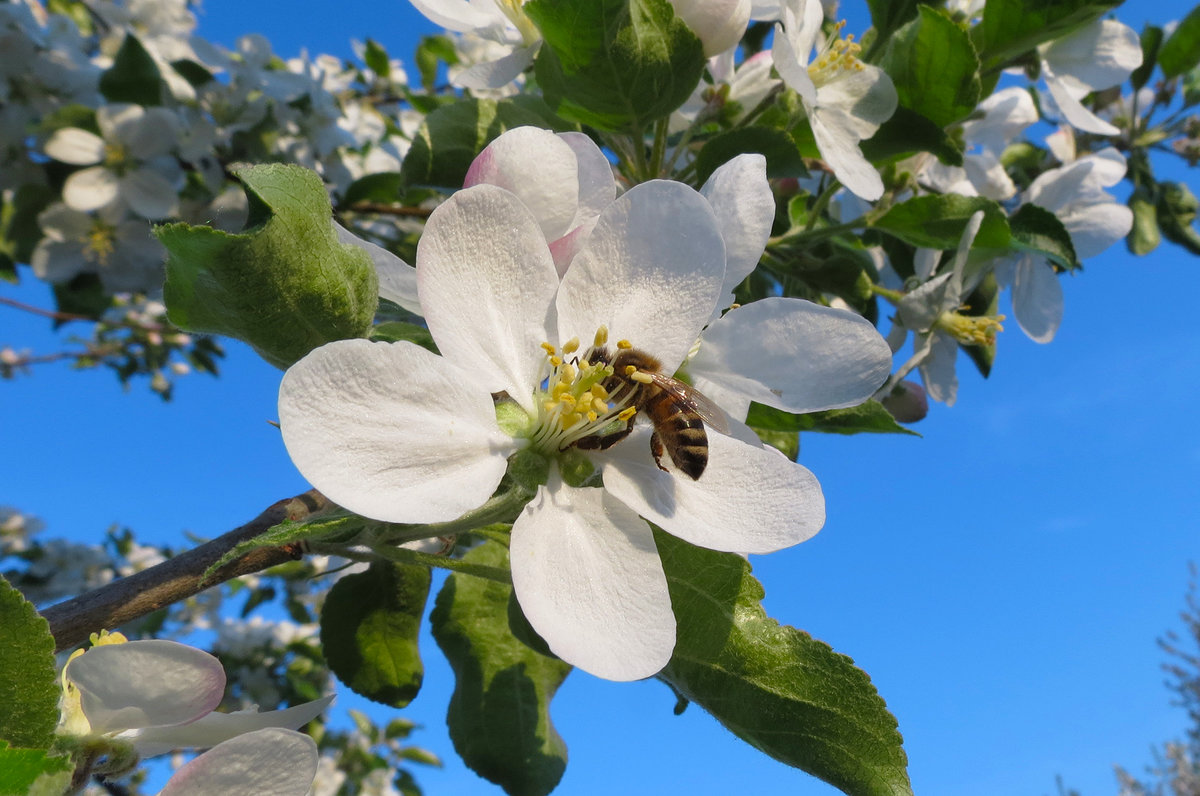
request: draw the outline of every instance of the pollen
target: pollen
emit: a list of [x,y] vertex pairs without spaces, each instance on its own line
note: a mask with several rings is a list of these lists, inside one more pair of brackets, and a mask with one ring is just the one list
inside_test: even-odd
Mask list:
[[844,20],[837,23],[833,36],[828,39],[816,58],[807,68],[814,85],[819,86],[827,84],[843,73],[849,71],[861,71],[865,68],[858,57],[862,49],[860,45],[854,42],[853,33],[842,38],[840,34],[846,24]]
[[971,316],[952,311],[946,311],[934,322],[936,326],[964,345],[991,345],[995,343],[997,333],[1003,331],[1002,322],[1007,319],[1005,315],[987,316]]

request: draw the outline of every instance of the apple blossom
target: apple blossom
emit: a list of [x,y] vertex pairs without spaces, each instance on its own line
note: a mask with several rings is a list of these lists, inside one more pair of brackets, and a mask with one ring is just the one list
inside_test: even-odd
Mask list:
[[316,745],[312,738],[302,733],[277,727],[271,727],[251,731],[222,742],[183,766],[174,775],[158,796],[207,796],[218,793],[222,796],[305,796],[309,791],[318,770],[318,754]]
[[882,123],[892,116],[899,99],[890,78],[878,67],[859,61],[856,56],[861,48],[850,39],[828,39],[811,64],[808,58],[818,40],[824,15],[818,0],[785,0],[781,7],[781,24],[777,25],[772,51],[775,66],[784,82],[799,94],[808,116],[818,149],[837,177],[849,190],[864,199],[874,201],[883,195],[883,183],[878,173],[859,149],[859,141],[873,135]]
[[[665,664],[674,645],[674,623],[664,577],[646,518],[691,543],[732,552],[769,552],[804,540],[819,530],[825,513],[819,486],[810,472],[762,445],[711,432],[707,469],[694,481],[651,457],[648,428],[636,427],[627,440],[605,451],[580,450],[575,444],[633,416],[620,397],[596,389],[611,371],[591,362],[585,339],[600,347],[612,339],[634,345],[659,359],[666,374],[682,363],[724,291],[725,246],[709,203],[680,183],[654,181],[636,186],[607,207],[561,280],[539,221],[514,193],[485,183],[461,191],[432,213],[417,252],[419,299],[441,357],[409,343],[341,341],[318,348],[288,370],[281,385],[279,412],[285,445],[300,471],[332,500],[364,516],[391,522],[426,523],[451,520],[482,504],[499,485],[509,455],[523,448],[556,460],[586,458],[604,487],[569,483],[555,468],[513,525],[511,548],[514,591],[531,624],[560,657],[599,676],[624,680],[650,676]],[[492,398],[499,393],[513,409],[502,428]]]
[[108,291],[154,293],[162,291],[164,248],[151,234],[149,226],[144,220],[126,217],[124,208],[118,205],[105,208],[93,215],[73,209],[62,203],[56,203],[39,214],[38,223],[45,237],[39,241],[30,258],[30,264],[38,278],[56,284],[66,282],[81,273],[96,273]]
[[255,710],[227,713],[215,712],[225,689],[225,673],[219,661],[207,653],[180,643],[164,640],[127,641],[121,633],[94,635],[92,648],[74,653],[62,670],[63,696],[59,733],[81,736],[103,735],[130,743],[140,757],[151,757],[177,749],[210,747],[241,734],[268,727],[299,727],[318,716],[332,700],[331,696],[282,710],[260,713]]
[[1057,107],[1066,121],[1080,130],[1102,135],[1117,135],[1121,131],[1083,106],[1080,100],[1091,92],[1117,85],[1123,82],[1141,65],[1143,56],[1141,44],[1137,33],[1122,23],[1108,19],[1098,19],[1093,23],[1038,48],[1042,70],[1052,105]]

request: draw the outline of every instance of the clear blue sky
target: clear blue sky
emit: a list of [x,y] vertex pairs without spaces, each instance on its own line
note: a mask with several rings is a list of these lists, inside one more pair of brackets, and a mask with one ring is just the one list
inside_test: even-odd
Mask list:
[[[1056,773],[1089,796],[1115,792],[1114,762],[1140,772],[1151,746],[1182,734],[1186,717],[1168,704],[1155,638],[1178,623],[1190,560],[1199,560],[1200,434],[1193,418],[1200,389],[1200,334],[1186,296],[1200,262],[1166,243],[1149,258],[1132,258],[1120,244],[1065,281],[1067,315],[1057,339],[1047,347],[1030,343],[1013,325],[1002,336],[994,375],[985,382],[960,358],[960,402],[950,409],[937,405],[917,428],[924,437],[803,437],[802,461],[820,477],[828,503],[829,523],[812,542],[753,562],[773,617],[808,631],[852,657],[868,672],[900,722],[916,792],[925,796],[1053,794]],[[185,377],[172,404],[163,404],[140,384],[125,395],[107,372],[74,373],[61,366],[41,366],[34,375],[0,384],[3,449],[0,501],[43,518],[49,535],[97,541],[113,522],[134,528],[141,540],[184,545],[185,530],[208,538],[242,524],[275,500],[306,489],[271,425],[280,373],[232,342],[222,378]],[[575,672],[556,697],[552,714],[571,751],[560,793],[832,794],[834,789],[765,757],[736,739],[696,706],[676,718],[672,693],[656,681],[616,685]],[[350,56],[349,38],[372,36],[409,65],[415,38],[434,29],[401,0],[327,3],[205,0],[200,33],[228,45],[241,33],[263,32],[285,58],[301,49]],[[425,637],[426,686],[405,716],[426,726],[412,740],[444,757],[446,769],[415,771],[427,793],[499,793],[458,763],[442,723],[452,678],[432,639]],[[51,352],[57,339],[43,322],[0,307],[0,342]],[[1138,3],[1118,15],[1135,28],[1187,12],[1184,3]],[[26,271],[21,287],[0,286],[0,295],[49,307],[49,291]],[[861,30],[862,3],[844,3],[852,31]],[[343,689],[339,709],[356,703]],[[1175,175],[1199,189],[1194,173]]]

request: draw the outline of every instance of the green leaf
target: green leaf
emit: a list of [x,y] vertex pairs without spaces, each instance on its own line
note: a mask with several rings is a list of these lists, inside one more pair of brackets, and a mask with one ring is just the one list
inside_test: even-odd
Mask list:
[[45,749],[4,748],[4,744],[0,741],[0,796],[56,796],[68,792],[74,767],[67,756],[49,756]]
[[[458,573],[450,575],[436,600],[431,619],[433,635],[454,670],[456,681],[446,720],[456,750],[470,769],[514,795],[540,796],[554,790],[566,767],[566,745],[550,722],[549,702],[571,669],[569,664],[531,649],[514,636],[508,621],[511,586]],[[487,541],[468,552],[463,560],[479,565],[508,568],[508,552],[501,544]]]
[[204,66],[198,62],[190,59],[182,59],[171,62],[171,67],[190,84],[196,88],[202,87],[215,79],[212,73]]
[[404,183],[402,175],[398,172],[379,172],[366,175],[352,182],[346,189],[341,203],[341,207],[347,207],[359,202],[374,202],[384,204],[395,202],[400,196]]
[[43,236],[36,217],[56,198],[56,193],[47,186],[33,183],[24,183],[12,195],[7,191],[0,195],[0,252],[6,255],[14,262],[28,263],[33,250]]
[[644,129],[647,124],[670,114],[687,100],[701,79],[705,63],[701,42],[675,14],[667,0],[593,0],[583,3],[573,0],[531,0],[522,7],[545,38],[535,63],[535,74],[548,104],[561,116],[608,131],[633,132]]
[[1083,267],[1078,259],[1069,233],[1058,217],[1051,212],[1035,204],[1024,204],[1008,219],[1014,245],[1018,250],[1047,258],[1057,271],[1070,271]]
[[805,633],[770,619],[760,605],[764,592],[744,557],[695,547],[657,530],[655,537],[662,560],[678,625],[676,647],[671,661],[660,675],[679,695],[703,707],[734,734],[775,759],[801,769],[854,796],[893,796],[912,793],[906,770],[907,761],[897,723],[865,673],[853,665],[853,661]]
[[401,173],[405,185],[429,185],[456,189],[461,187],[471,162],[490,142],[508,129],[525,125],[550,128],[545,119],[529,106],[512,101],[483,100],[471,98],[441,107],[426,116],[402,164]]
[[0,576],[0,739],[14,746],[35,749],[47,749],[53,740],[58,718],[58,704],[61,690],[56,674],[55,643],[46,620],[40,616],[32,604],[4,578]]
[[861,143],[861,150],[867,159],[876,163],[886,160],[897,160],[913,153],[923,151],[932,153],[942,162],[948,165],[961,167],[963,163],[963,153],[961,148],[941,127],[922,115],[904,106],[898,106],[892,116],[882,124],[873,136]]
[[879,64],[893,80],[901,105],[919,113],[940,127],[959,121],[974,111],[980,97],[979,61],[966,31],[940,11],[921,5],[917,17],[898,30],[888,43]]
[[762,127],[754,126],[719,134],[706,142],[698,154],[695,163],[698,183],[703,184],[716,169],[742,153],[762,153],[766,159],[767,176],[771,178],[807,177],[809,173],[793,139],[784,131]]
[[1159,27],[1147,24],[1143,29],[1140,39],[1143,55],[1142,63],[1130,76],[1131,85],[1135,91],[1140,90],[1149,80],[1157,63],[1158,54],[1163,40],[1163,30]]
[[133,33],[127,33],[111,67],[99,76],[99,89],[109,103],[133,103],[145,106],[161,105],[165,84],[156,63]]
[[1041,44],[1068,34],[1090,23],[1120,4],[1122,0],[987,0],[981,22],[973,29],[972,33],[985,73],[996,71]]
[[374,522],[357,515],[343,513],[334,516],[318,515],[299,521],[289,519],[271,527],[257,536],[238,543],[204,571],[203,578],[208,578],[211,574],[237,559],[256,549],[297,544],[304,541],[319,540],[327,542],[348,542]]
[[1170,78],[1188,71],[1200,64],[1200,6],[1197,6],[1181,21],[1172,34],[1162,45],[1158,55],[1158,62],[1165,77]]
[[1161,242],[1161,237],[1157,213],[1157,208],[1153,191],[1144,186],[1140,186],[1132,192],[1128,204],[1133,213],[1133,224],[1130,232],[1126,239],[1127,247],[1131,253],[1141,256],[1152,252]]
[[418,647],[420,626],[431,583],[431,570],[426,566],[374,563],[366,572],[342,577],[329,591],[321,612],[321,643],[329,667],[343,683],[362,696],[398,708],[406,706],[418,693],[423,679],[423,668]]
[[1157,205],[1157,213],[1162,235],[1171,241],[1188,249],[1191,253],[1200,255],[1200,234],[1194,224],[1200,204],[1195,196],[1186,185],[1176,182],[1161,182],[1159,186],[1159,199]]
[[170,321],[183,330],[229,335],[248,343],[267,361],[283,370],[317,347],[331,341],[366,336],[378,304],[378,280],[370,255],[356,246],[339,243],[331,221],[331,206],[324,186],[317,174],[297,166],[270,163],[237,170],[250,204],[248,228],[240,233],[229,233],[208,227],[177,223],[155,227],[155,233],[168,251],[164,295]]
[[914,432],[898,424],[890,413],[877,401],[869,400],[858,406],[803,414],[795,414],[752,402],[746,422],[751,428],[785,432],[812,431],[847,435],[861,433],[898,433],[920,436]]
[[955,194],[917,196],[892,207],[871,226],[875,229],[884,231],[914,246],[947,250],[956,248],[967,222],[976,211],[983,210],[986,216],[975,241],[977,247],[1003,249],[1009,246],[1011,238],[1006,217],[1002,208],[995,201],[981,197],[967,197]]
[[370,339],[389,342],[408,341],[421,346],[434,353],[439,353],[431,334],[427,328],[403,321],[389,321],[374,326],[370,333]]
[[374,40],[368,37],[365,44],[364,61],[368,68],[382,78],[387,79],[390,73],[390,62],[388,54],[385,49]]
[[916,17],[920,6],[927,4],[931,0],[867,0],[873,26],[879,39],[886,39],[893,32]]
[[415,53],[415,61],[420,74],[422,87],[428,92],[433,92],[435,88],[439,61],[450,65],[458,64],[458,57],[454,42],[446,35],[434,35],[421,38]]

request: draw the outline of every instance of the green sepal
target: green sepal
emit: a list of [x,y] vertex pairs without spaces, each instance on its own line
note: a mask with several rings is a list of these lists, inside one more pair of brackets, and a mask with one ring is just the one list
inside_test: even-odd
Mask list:
[[531,0],[521,8],[538,27],[544,39],[535,62],[535,74],[549,106],[561,116],[608,131],[635,132],[667,116],[686,101],[701,79],[705,64],[702,43],[674,12],[668,0],[592,0],[582,3],[577,0]]
[[247,229],[240,233],[229,233],[209,227],[175,223],[155,227],[155,233],[168,251],[164,296],[170,321],[183,330],[227,335],[245,341],[272,365],[285,369],[313,349],[330,341],[367,336],[378,304],[378,280],[371,258],[364,249],[339,242],[331,220],[332,211],[324,185],[315,173],[294,165],[269,164],[237,169],[251,207]]
[[752,402],[746,421],[751,428],[782,432],[810,431],[848,435],[860,433],[896,433],[921,436],[915,432],[900,425],[880,402],[869,400],[857,406],[802,414],[796,414]]
[[959,121],[974,111],[980,97],[979,61],[967,32],[941,11],[920,5],[917,17],[900,28],[890,39],[878,64],[891,77],[901,105],[919,113],[940,127]]
[[339,679],[357,693],[371,700],[399,708],[407,706],[420,690],[424,672],[418,646],[420,626],[431,585],[431,570],[427,566],[379,562],[371,565],[366,572],[344,576],[333,585],[322,607],[320,638],[326,661]]
[[[431,618],[432,634],[454,670],[456,682],[446,717],[452,742],[463,761],[476,773],[514,795],[539,796],[553,791],[566,767],[567,747],[551,722],[549,712],[550,700],[573,667],[559,659],[540,653],[516,638],[509,623],[509,604],[513,589],[505,584],[456,573],[449,576],[436,599]],[[487,566],[508,567],[508,552],[502,545],[487,540],[464,555],[464,561]]]
[[993,200],[981,197],[968,197],[955,194],[917,196],[894,206],[872,224],[872,228],[886,232],[914,246],[947,250],[951,250],[957,247],[967,222],[976,211],[983,209],[985,216],[974,245],[979,248],[1007,249],[1012,241],[1007,219],[1001,206]]
[[897,160],[916,152],[925,151],[933,154],[942,162],[948,165],[961,167],[963,163],[963,150],[946,132],[943,128],[919,113],[903,106],[898,106],[892,116],[882,124],[873,136],[861,142],[861,150],[866,158],[875,163],[890,160]]
[[895,796],[912,793],[906,770],[907,762],[896,720],[866,675],[852,660],[795,628],[781,625],[767,616],[761,605],[764,593],[748,562],[740,556],[698,548],[656,529],[655,538],[663,564],[677,622],[677,640],[673,656],[659,676],[682,697],[703,707],[735,735],[773,758],[807,772],[853,796]]
[[67,756],[49,755],[45,749],[6,748],[4,742],[0,740],[0,793],[4,796],[58,796],[69,791],[73,770],[71,761]]
[[1160,182],[1158,188],[1157,214],[1162,235],[1171,241],[1188,249],[1191,253],[1200,255],[1200,234],[1194,225],[1200,203],[1186,184],[1175,182]]
[[1014,248],[1023,252],[1046,258],[1057,271],[1072,271],[1083,267],[1077,257],[1069,232],[1055,214],[1035,204],[1024,204],[1008,219]]
[[1053,3],[1042,0],[986,0],[981,22],[973,28],[971,33],[985,73],[994,73],[1041,44],[1064,36],[1092,22],[1120,4],[1122,0],[1057,0]]
[[335,515],[315,515],[300,521],[286,520],[269,528],[257,536],[239,543],[206,569],[203,578],[207,578],[222,567],[256,549],[297,544],[308,541],[320,541],[330,543],[348,543],[370,526],[379,524],[354,514],[340,513]]
[[501,101],[469,98],[437,108],[426,116],[401,166],[401,175],[405,185],[435,186],[456,189],[461,188],[471,162],[490,142],[507,130],[522,126],[534,126],[546,129],[570,129],[562,123],[553,124],[546,116],[553,116],[535,96]]
[[1162,45],[1158,53],[1158,63],[1165,77],[1171,78],[1188,71],[1200,64],[1200,6],[1196,6],[1179,23],[1171,35]]
[[718,134],[704,144],[695,161],[697,183],[703,184],[717,168],[743,153],[760,153],[766,158],[766,173],[769,178],[801,178],[809,176],[809,172],[793,139],[785,131],[763,127],[752,126]]
[[47,622],[27,599],[4,578],[0,576],[0,740],[26,749],[48,749],[53,741],[58,719],[58,706],[61,690],[56,674],[55,643]]
[[1140,256],[1153,252],[1161,243],[1161,237],[1154,191],[1144,186],[1138,186],[1131,194],[1128,204],[1133,214],[1133,223],[1129,234],[1126,239],[1127,249],[1134,254]]
[[114,59],[111,67],[101,74],[98,87],[108,103],[132,103],[144,106],[156,106],[162,104],[162,96],[166,87],[157,64],[135,35],[127,33]]
[[439,353],[432,336],[427,328],[412,323],[401,321],[389,321],[375,325],[369,332],[369,339],[387,342],[407,341],[420,346],[433,353]]

